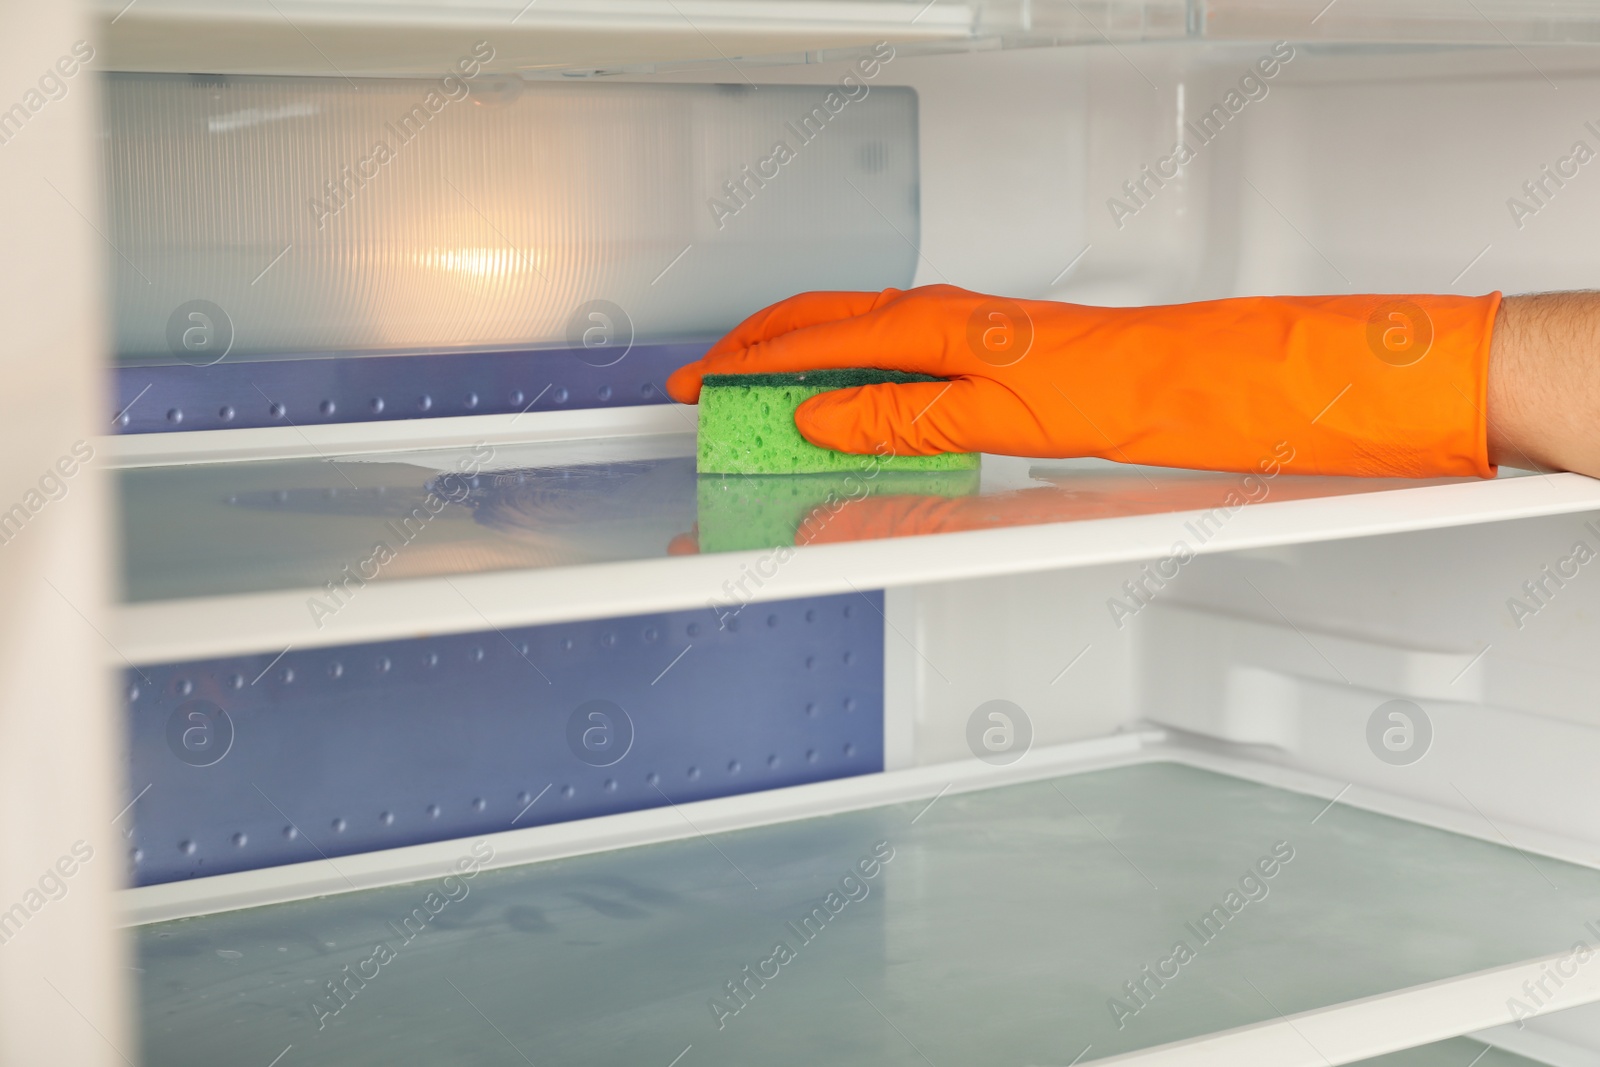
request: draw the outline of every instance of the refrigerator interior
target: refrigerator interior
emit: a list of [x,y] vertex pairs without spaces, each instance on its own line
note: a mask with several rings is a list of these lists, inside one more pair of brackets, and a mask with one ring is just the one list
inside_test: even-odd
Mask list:
[[[229,134],[305,120],[271,165],[340,160],[314,119],[346,91],[323,71],[182,65],[145,11],[120,40],[125,71],[107,82],[112,229],[171,256],[160,298],[141,303],[138,252],[110,263],[118,343],[115,457],[123,593],[111,626],[130,745],[123,836],[141,1054],[145,1062],[654,1062],[1429,1064],[1595,1063],[1600,844],[1589,772],[1600,752],[1596,667],[1600,490],[1589,478],[1508,470],[1492,481],[1391,482],[1204,473],[986,456],[978,475],[714,480],[693,474],[693,411],[658,402],[663,373],[739,317],[727,289],[947,283],[1008,296],[1113,304],[1176,302],[1249,293],[1525,291],[1586,286],[1600,187],[1587,173],[1600,57],[1583,45],[1540,43],[1496,8],[1500,38],[1402,32],[1356,3],[1344,39],[1309,41],[1266,7],[1219,6],[1213,38],[1186,39],[1185,11],[1147,3],[1133,31],[1111,21],[975,49],[914,40],[885,57],[868,42],[790,63],[622,64],[600,76],[626,113],[679,93],[684,129],[720,128],[719,109],[828,91],[874,54],[872,150],[822,131],[779,179],[738,201],[693,169],[659,213],[630,201],[641,186],[561,185],[601,222],[577,234],[562,299],[529,311],[516,301],[533,283],[517,256],[480,254],[518,203],[514,181],[456,190],[478,223],[449,268],[469,281],[431,305],[416,288],[438,261],[399,257],[452,239],[439,217],[384,223],[381,183],[349,198],[351,230],[320,245],[319,275],[227,231],[228,195],[263,204],[276,194],[199,172],[187,191],[161,182],[186,128],[160,124],[206,92],[266,94]],[[617,288],[639,358],[573,360],[568,304],[584,310],[594,276]],[[256,349],[161,356],[167,306],[192,297],[219,307]],[[499,82],[478,122],[516,164],[512,110],[539,99],[554,75]],[[445,358],[515,350],[519,379],[417,386]],[[453,171],[396,160],[396,200],[438,206]],[[341,318],[328,294],[370,278],[408,280]],[[233,389],[258,410],[244,429],[191,428],[227,406]],[[556,411],[545,363],[560,358],[573,404]],[[409,308],[416,318],[380,337],[370,308]],[[254,255],[266,290],[214,250]],[[227,271],[228,297],[188,289]],[[733,175],[742,147],[705,150]],[[194,201],[193,223],[152,209]],[[839,185],[859,165],[881,186]]]

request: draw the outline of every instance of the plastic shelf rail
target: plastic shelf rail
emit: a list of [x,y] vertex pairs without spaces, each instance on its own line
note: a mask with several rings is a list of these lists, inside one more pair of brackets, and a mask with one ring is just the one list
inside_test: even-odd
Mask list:
[[549,349],[394,355],[352,355],[197,363],[134,363],[117,366],[112,373],[116,407],[111,424],[117,433],[134,434],[195,430],[326,424],[627,406],[666,403],[665,379],[674,369],[702,356],[709,343],[636,344],[620,356],[611,350]]

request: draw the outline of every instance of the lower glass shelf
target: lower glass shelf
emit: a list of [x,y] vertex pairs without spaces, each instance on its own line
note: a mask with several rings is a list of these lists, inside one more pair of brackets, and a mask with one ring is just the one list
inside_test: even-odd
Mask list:
[[1540,1062],[1468,1039],[1462,1038],[1419,1047],[1364,1061],[1356,1067],[1544,1067]]
[[[1559,952],[1596,936],[1586,924],[1600,914],[1600,872],[1178,763],[1154,762],[525,866],[478,871],[494,852],[492,840],[461,841],[459,862],[424,882],[144,926],[137,930],[144,1061],[169,1065],[271,1062],[291,1045],[299,1063],[832,1064],[1079,1064]],[[1372,1062],[1409,1067],[1453,1063],[1457,1041]],[[1519,1062],[1491,1051],[1479,1065]]]

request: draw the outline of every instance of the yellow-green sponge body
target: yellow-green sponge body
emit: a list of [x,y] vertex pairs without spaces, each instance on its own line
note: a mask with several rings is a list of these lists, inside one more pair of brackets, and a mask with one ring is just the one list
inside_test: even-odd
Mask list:
[[863,456],[814,446],[800,435],[793,418],[800,403],[822,392],[865,385],[940,381],[929,376],[871,369],[847,369],[773,374],[706,375],[699,402],[697,470],[702,473],[739,474],[800,474],[872,470],[919,471],[973,470],[980,464],[977,453],[949,453],[930,456]]

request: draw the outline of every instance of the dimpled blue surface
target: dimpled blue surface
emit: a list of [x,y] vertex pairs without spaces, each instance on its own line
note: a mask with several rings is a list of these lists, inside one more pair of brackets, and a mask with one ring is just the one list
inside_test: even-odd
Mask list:
[[874,772],[882,769],[883,649],[882,593],[749,604],[719,628],[719,616],[705,609],[317,649],[138,667],[126,672],[124,697],[130,736],[129,812],[120,817],[135,884],[151,884],[486,833]]
[[664,382],[669,373],[703,354],[709,343],[636,344],[613,363],[597,365],[599,357],[581,349],[560,349],[223,361],[203,366],[182,363],[121,365],[112,370],[116,407],[112,424],[115,432],[127,433],[341,423],[667,403]]

